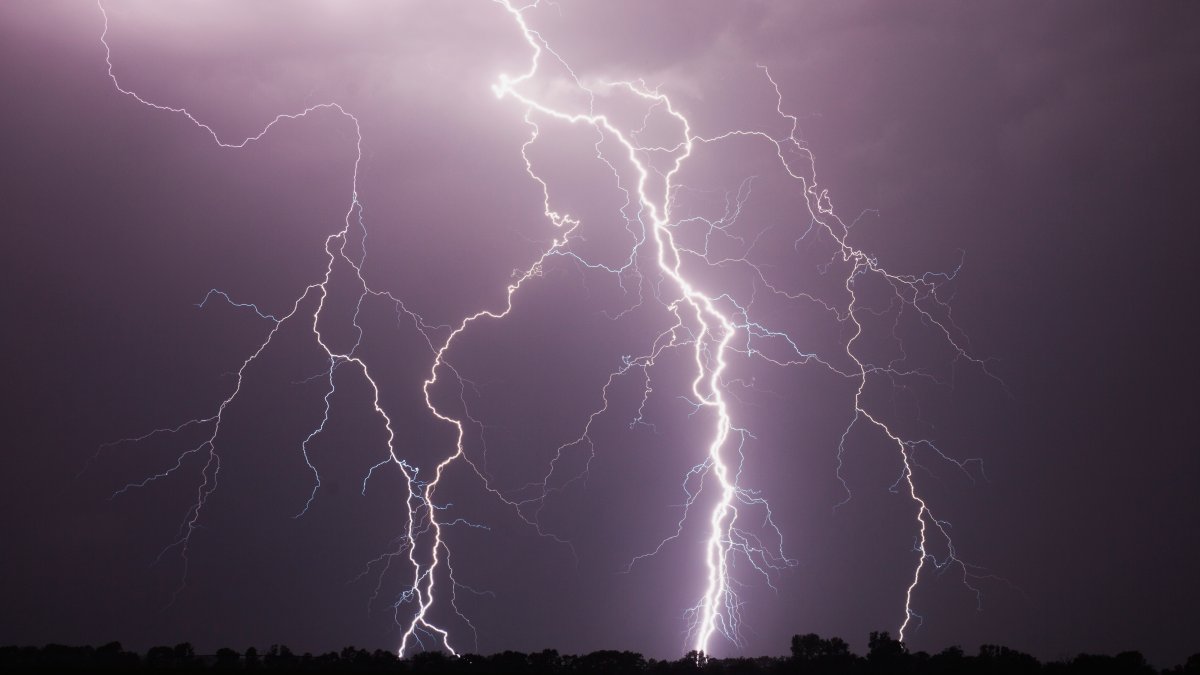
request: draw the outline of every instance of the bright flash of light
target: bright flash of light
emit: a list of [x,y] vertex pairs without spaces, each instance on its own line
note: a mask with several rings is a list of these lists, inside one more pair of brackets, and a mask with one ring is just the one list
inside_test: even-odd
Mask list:
[[[101,38],[110,79],[117,91],[150,108],[186,117],[222,148],[240,149],[263,138],[273,127],[319,115],[335,115],[353,127],[356,152],[348,204],[341,228],[325,237],[325,268],[295,298],[287,312],[277,316],[213,288],[199,305],[216,299],[253,312],[268,325],[264,339],[237,368],[234,387],[211,414],[116,442],[135,442],[197,426],[206,429],[205,441],[181,453],[171,467],[116,490],[114,497],[176,473],[193,456],[204,458],[195,497],[173,541],[159,555],[177,549],[183,568],[177,595],[187,579],[189,546],[221,470],[217,444],[225,412],[240,395],[248,367],[269,347],[284,323],[310,320],[314,342],[322,349],[328,367],[312,379],[324,382],[324,414],[301,443],[300,454],[313,476],[312,490],[295,517],[307,513],[321,487],[321,474],[309,457],[309,444],[325,430],[336,391],[335,372],[344,367],[359,375],[372,391],[372,409],[388,432],[382,458],[363,476],[363,492],[376,471],[393,466],[406,484],[404,527],[394,549],[367,564],[388,571],[395,560],[406,562],[413,575],[391,607],[400,630],[399,653],[437,647],[456,655],[459,640],[433,615],[450,611],[474,633],[474,626],[456,604],[457,590],[481,593],[457,580],[445,534],[450,527],[485,527],[462,519],[444,519],[437,492],[448,468],[465,463],[487,491],[542,535],[571,545],[543,527],[539,517],[552,491],[551,481],[566,450],[582,444],[595,453],[590,434],[593,421],[608,411],[610,385],[634,371],[645,379],[635,424],[651,424],[642,416],[652,392],[651,369],[667,350],[688,350],[692,369],[688,401],[712,423],[698,459],[682,482],[687,499],[677,528],[653,550],[630,561],[627,569],[681,537],[686,519],[703,518],[705,535],[702,558],[695,563],[704,576],[697,603],[686,612],[689,647],[708,654],[718,636],[738,646],[743,603],[735,591],[734,560],[744,560],[771,585],[774,573],[797,563],[784,553],[783,537],[767,499],[741,482],[745,442],[755,436],[734,420],[729,403],[730,361],[735,355],[782,367],[815,365],[856,383],[853,415],[837,449],[839,464],[850,430],[863,424],[885,437],[898,454],[902,470],[892,490],[906,492],[914,508],[915,562],[898,630],[901,641],[919,616],[913,609],[915,593],[928,568],[957,570],[964,584],[978,595],[977,580],[990,576],[959,558],[946,521],[936,517],[914,478],[915,452],[923,447],[966,472],[976,460],[954,460],[928,439],[905,439],[868,408],[863,398],[870,377],[924,376],[922,372],[866,361],[855,349],[864,330],[856,284],[869,275],[890,287],[895,305],[918,315],[957,355],[990,375],[986,362],[969,354],[938,290],[957,274],[896,274],[849,242],[850,228],[835,214],[827,191],[817,186],[813,153],[797,138],[798,118],[784,111],[782,91],[766,67],[760,66],[774,96],[776,114],[790,127],[783,137],[750,127],[699,133],[668,95],[637,80],[585,83],[526,18],[538,2],[519,7],[510,0],[498,0],[531,52],[528,69],[516,76],[500,75],[492,88],[497,97],[521,106],[529,134],[521,148],[526,172],[542,189],[544,213],[556,235],[530,265],[514,273],[501,307],[481,310],[450,326],[432,325],[391,292],[370,287],[363,275],[366,228],[357,188],[364,141],[358,118],[336,102],[323,103],[274,117],[256,134],[232,143],[186,109],[157,103],[121,85],[114,71],[107,16],[98,0],[105,23]],[[551,258],[563,258],[615,276],[622,289],[628,274],[644,280],[641,255],[652,257],[655,275],[665,280],[651,294],[673,322],[638,356],[626,356],[602,386],[601,405],[589,415],[579,436],[557,448],[541,481],[514,492],[500,489],[466,448],[467,425],[476,425],[461,394],[462,413],[449,412],[434,402],[433,390],[448,380],[461,390],[469,384],[447,358],[456,341],[477,323],[506,319],[521,288],[539,278]],[[680,172],[699,146],[739,141],[761,144],[799,186],[813,224],[835,241],[835,258],[845,266],[848,303],[840,308],[806,293],[782,290],[749,255],[726,259],[680,243],[675,233],[681,222],[672,212]],[[635,240],[622,267],[611,267],[587,259],[571,250],[582,221],[554,208],[552,181],[538,174],[528,153],[547,122],[589,127],[596,133],[595,156],[609,167],[627,200],[620,212]],[[423,337],[432,359],[422,390],[429,414],[453,428],[455,444],[428,475],[402,456],[391,419],[380,403],[380,384],[359,351],[363,333],[358,317],[367,298],[390,303]],[[692,266],[741,265],[772,296],[815,303],[837,321],[853,327],[843,349],[853,368],[837,367],[832,360],[804,350],[796,339],[751,317],[750,307],[728,292],[705,292]],[[352,322],[358,338],[347,351],[331,347],[319,326],[336,268],[352,273],[359,294]],[[625,95],[645,106],[645,119],[664,114],[676,130],[676,140],[666,145],[642,145],[638,129],[625,128],[601,108],[600,93]],[[536,92],[535,84],[548,68],[562,71],[569,87],[588,102],[584,110],[554,103]],[[751,194],[748,179],[722,221],[703,221],[711,231],[727,228]],[[712,490],[710,511],[693,517],[693,507],[704,489]],[[348,250],[348,241],[360,233],[364,240],[360,256]],[[746,523],[748,510],[764,513],[759,527]],[[621,185],[622,170],[636,176],[632,186]],[[651,161],[666,157],[668,169],[660,170]]]

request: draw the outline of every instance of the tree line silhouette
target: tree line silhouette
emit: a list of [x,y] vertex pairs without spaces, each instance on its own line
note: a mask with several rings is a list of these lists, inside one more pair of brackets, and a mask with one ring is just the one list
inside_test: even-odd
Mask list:
[[887,632],[872,632],[865,657],[852,652],[844,640],[810,634],[793,636],[789,657],[761,657],[711,658],[694,651],[677,660],[648,659],[635,652],[607,650],[581,655],[563,655],[554,650],[526,653],[507,651],[487,656],[468,654],[456,657],[437,652],[423,652],[402,660],[391,651],[347,647],[338,652],[299,655],[279,644],[261,653],[252,646],[243,653],[225,647],[210,655],[197,655],[190,643],[152,648],[143,655],[125,650],[118,641],[98,647],[77,647],[53,644],[42,647],[0,647],[0,672],[61,671],[168,673],[208,672],[319,673],[378,673],[436,675],[621,675],[628,674],[665,675],[1167,675],[1200,675],[1200,653],[1192,655],[1185,663],[1161,670],[1151,667],[1140,652],[1132,651],[1111,655],[1081,654],[1071,659],[1044,663],[1030,655],[998,645],[983,645],[975,655],[967,655],[960,647],[950,647],[936,654],[910,651]]

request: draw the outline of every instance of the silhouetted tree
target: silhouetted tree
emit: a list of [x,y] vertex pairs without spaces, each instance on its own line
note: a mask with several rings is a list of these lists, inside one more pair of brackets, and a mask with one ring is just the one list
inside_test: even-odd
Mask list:
[[413,656],[410,661],[414,673],[419,673],[423,675],[437,675],[454,672],[454,661],[445,654],[439,651],[431,651],[427,652],[421,652]]
[[135,653],[124,651],[120,642],[113,641],[102,646],[95,651],[96,665],[100,670],[119,671],[129,671],[137,668],[141,663],[140,657]]
[[926,672],[930,675],[956,675],[960,673],[970,672],[974,663],[967,658],[962,648],[958,646],[951,646],[939,653],[928,658],[927,662],[922,666],[923,670],[917,672]]
[[911,660],[906,648],[900,641],[893,639],[888,631],[870,633],[868,645],[867,663],[871,672],[892,674],[909,672],[911,667]]
[[396,653],[390,650],[376,649],[372,654],[372,660],[375,668],[384,671],[395,671],[396,667],[399,662],[399,658]]
[[[284,645],[273,645],[263,657],[251,646],[242,659],[237,652],[223,647],[212,657],[198,657],[189,643],[151,648],[143,659],[114,642],[98,648],[50,644],[43,647],[0,647],[0,674],[29,672],[144,673],[255,672],[278,673],[387,673],[391,675],[919,675],[1159,675],[1140,652],[1128,651],[1113,656],[1082,654],[1070,659],[1042,664],[1031,655],[997,645],[982,645],[977,656],[966,656],[960,647],[950,647],[935,655],[909,651],[887,632],[871,633],[866,658],[856,656],[840,638],[823,639],[814,634],[793,636],[790,657],[743,657],[714,659],[694,650],[678,660],[649,660],[631,651],[602,650],[579,656],[562,655],[552,649],[529,654],[508,651],[486,656],[471,654],[456,657],[440,652],[424,652],[402,660],[389,650],[367,650],[350,647],[316,656],[306,653],[299,658]],[[1200,653],[1181,664],[1161,671],[1161,675],[1200,675]]]
[[263,657],[262,661],[265,668],[273,670],[290,670],[295,668],[298,664],[299,660],[291,651],[288,647],[274,643]]
[[340,655],[336,652],[328,652],[314,657],[308,654],[304,655],[308,662],[308,666],[314,670],[322,670],[327,671],[342,670]]
[[610,673],[640,673],[646,669],[646,663],[644,657],[640,654],[627,651],[601,650],[576,658],[571,672],[589,675],[606,675]]
[[555,673],[561,672],[562,664],[562,660],[557,650],[547,649],[540,652],[530,654],[528,660],[528,672],[532,675],[551,675]]
[[174,664],[175,652],[173,648],[165,646],[156,646],[148,650],[145,659],[145,664],[147,668],[157,670],[164,670],[172,668]]
[[1116,655],[1115,659],[1120,672],[1132,675],[1156,675],[1156,670],[1148,664],[1143,654],[1138,651],[1126,651]]
[[794,635],[791,640],[791,655],[794,660],[806,662],[820,661],[833,656],[842,656],[850,654],[848,644],[838,638],[823,639],[817,634],[810,633],[803,635]]
[[849,645],[840,638],[823,639],[817,634],[810,633],[803,635],[794,635],[791,640],[791,657],[790,662],[793,672],[838,675],[850,672],[856,657],[850,652]]
[[1077,673],[1085,673],[1099,675],[1155,675],[1155,670],[1148,665],[1140,652],[1121,652],[1115,656],[1086,654],[1077,655],[1069,664],[1070,669]]
[[504,651],[488,657],[482,671],[477,670],[473,672],[501,673],[520,672],[524,673],[529,672],[529,657],[524,653],[513,651]]
[[228,648],[221,648],[216,653],[216,659],[214,665],[217,669],[226,670],[230,670],[237,669],[241,664],[241,655],[235,650]]
[[1022,675],[1036,673],[1041,669],[1041,664],[1032,656],[1009,648],[997,645],[982,645],[976,660],[976,672],[999,675]]

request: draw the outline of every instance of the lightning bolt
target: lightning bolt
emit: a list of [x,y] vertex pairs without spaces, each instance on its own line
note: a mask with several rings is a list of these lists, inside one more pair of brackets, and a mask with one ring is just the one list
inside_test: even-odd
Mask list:
[[[514,272],[499,308],[479,310],[453,325],[432,325],[391,292],[372,288],[364,277],[367,230],[357,188],[364,141],[358,117],[333,101],[272,118],[257,134],[231,143],[185,108],[159,104],[122,86],[114,72],[107,14],[98,0],[105,26],[101,36],[109,77],[118,92],[152,109],[183,116],[223,148],[236,150],[258,141],[278,125],[329,114],[353,127],[356,151],[347,209],[341,227],[324,239],[325,269],[295,297],[287,312],[276,315],[213,288],[198,305],[219,301],[256,314],[266,325],[265,337],[236,370],[234,387],[212,413],[101,447],[204,428],[205,440],[181,453],[171,467],[115,490],[114,497],[175,474],[195,455],[204,460],[195,500],[185,514],[175,538],[159,555],[178,549],[182,572],[176,596],[187,581],[189,545],[220,473],[218,442],[225,412],[240,395],[247,372],[285,324],[306,320],[328,366],[309,380],[323,382],[323,414],[301,443],[300,455],[313,477],[312,491],[295,516],[304,517],[318,495],[322,477],[309,456],[309,444],[325,431],[343,368],[361,378],[370,387],[372,410],[387,430],[383,456],[363,476],[363,493],[377,470],[393,467],[405,480],[404,527],[392,550],[369,562],[362,576],[380,568],[373,602],[394,560],[404,560],[413,573],[391,608],[400,631],[399,654],[435,646],[457,655],[449,630],[433,618],[438,611],[450,611],[474,633],[474,624],[457,608],[457,590],[486,594],[456,580],[445,533],[450,527],[483,525],[438,516],[450,506],[437,501],[442,478],[454,464],[465,464],[491,494],[542,535],[571,546],[540,522],[549,497],[585,475],[596,450],[590,435],[593,421],[610,411],[609,390],[617,379],[639,372],[644,386],[632,426],[643,425],[656,361],[668,351],[687,350],[693,370],[686,400],[710,427],[699,458],[683,478],[685,501],[676,529],[650,551],[631,560],[625,570],[680,538],[705,489],[710,491],[700,568],[705,578],[697,603],[685,612],[690,648],[708,654],[718,636],[739,646],[742,604],[736,592],[735,560],[743,560],[771,586],[773,573],[798,564],[784,552],[783,536],[766,497],[742,483],[745,443],[755,435],[733,421],[732,385],[753,386],[729,373],[733,358],[756,359],[781,367],[816,365],[854,383],[853,414],[837,446],[838,478],[852,497],[840,465],[851,430],[865,425],[894,446],[902,469],[892,491],[906,493],[914,509],[914,570],[905,592],[900,640],[920,616],[913,610],[915,593],[928,570],[957,570],[967,588],[981,597],[977,581],[995,577],[959,558],[947,521],[936,517],[913,475],[921,449],[967,473],[979,460],[955,460],[927,439],[905,439],[865,403],[869,381],[933,376],[903,366],[903,357],[886,364],[871,363],[856,349],[863,334],[862,312],[881,314],[860,301],[857,285],[869,276],[889,286],[897,327],[904,312],[913,313],[949,345],[955,355],[993,377],[986,361],[971,355],[940,291],[958,273],[912,275],[891,273],[872,256],[849,243],[851,228],[836,215],[826,189],[818,187],[813,154],[798,137],[798,119],[784,110],[781,88],[765,66],[759,66],[775,97],[775,113],[789,128],[784,136],[753,128],[699,133],[669,96],[639,80],[584,82],[526,18],[541,0],[520,7],[509,0],[497,0],[530,50],[529,68],[516,76],[501,74],[492,88],[497,98],[519,104],[529,132],[520,150],[527,174],[542,190],[544,214],[556,234],[530,265]],[[637,308],[653,300],[670,318],[670,326],[656,334],[643,354],[625,356],[600,389],[601,404],[587,418],[579,435],[556,449],[541,480],[511,491],[496,487],[483,460],[467,450],[467,429],[483,426],[470,413],[464,389],[471,384],[451,363],[449,354],[462,335],[481,322],[504,320],[512,311],[516,295],[558,257],[613,276],[624,291],[629,279],[637,279]],[[777,158],[780,168],[800,186],[812,224],[801,240],[817,229],[832,240],[835,250],[825,268],[843,270],[848,303],[840,307],[804,292],[783,290],[751,257],[758,239],[748,242],[730,232],[752,192],[752,179],[741,184],[720,219],[679,218],[672,212],[684,188],[677,176],[699,148],[734,142],[758,143]],[[359,353],[363,332],[358,316],[367,300],[389,303],[423,338],[432,360],[421,390],[430,415],[453,429],[454,445],[426,477],[398,451],[392,419],[380,403],[380,385]],[[594,262],[572,250],[582,221],[553,207],[551,182],[537,173],[529,153],[547,122],[587,127],[596,132],[595,157],[611,170],[617,187],[627,198],[619,211],[634,242],[621,267]],[[696,275],[696,269],[736,267],[748,271],[762,292],[789,301],[810,302],[852,332],[843,345],[848,366],[804,349],[795,338],[751,315],[754,299],[742,303],[729,292],[710,292]],[[359,294],[351,322],[359,337],[347,351],[331,348],[320,329],[330,281],[340,271],[353,275]],[[623,127],[604,107],[606,97],[621,95],[641,103],[645,110],[641,128]],[[571,107],[553,103],[536,83],[550,69],[587,103]],[[639,141],[654,116],[667,118],[678,135],[673,143],[648,145]],[[587,447],[588,463],[580,474],[555,482],[562,458],[575,447]],[[741,257],[717,257],[707,243],[720,235],[745,245]],[[458,388],[458,411],[435,403],[434,391],[447,381]],[[704,247],[687,246],[675,236],[684,225],[705,227]],[[361,254],[355,255],[349,242],[361,237]],[[652,272],[640,269],[645,256],[653,260]],[[761,513],[760,525],[749,524],[750,512]],[[632,172],[632,185],[623,184],[623,171]],[[618,321],[634,307],[608,317]]]
[[[362,131],[357,117],[335,102],[312,105],[296,113],[277,115],[256,134],[235,142],[226,141],[211,127],[184,108],[158,104],[122,86],[115,73],[108,39],[109,18],[101,1],[96,2],[105,23],[100,39],[104,49],[108,75],[117,91],[152,109],[181,115],[208,134],[220,148],[239,149],[258,141],[279,124],[304,119],[322,112],[333,112],[354,126],[355,152],[349,203],[342,228],[326,237],[324,244],[327,261],[323,275],[300,292],[287,313],[279,317],[264,312],[252,303],[235,302],[227,293],[213,288],[199,304],[200,308],[216,296],[237,308],[248,308],[271,325],[265,338],[237,369],[233,389],[218,405],[215,414],[112,443],[135,442],[160,434],[172,434],[194,425],[211,429],[203,442],[179,455],[172,467],[115,491],[113,497],[176,473],[190,456],[200,454],[205,459],[194,503],[187,510],[173,542],[160,551],[159,557],[176,548],[183,565],[180,581],[171,598],[172,604],[187,581],[189,547],[210,495],[216,490],[221,460],[216,448],[224,414],[241,392],[247,370],[270,345],[281,328],[290,321],[301,318],[303,305],[315,301],[311,314],[311,332],[328,360],[324,415],[319,424],[307,435],[301,447],[305,463],[314,474],[313,492],[295,517],[303,516],[313,502],[321,483],[319,472],[309,459],[308,444],[325,429],[335,388],[335,369],[347,365],[355,367],[373,391],[372,406],[386,428],[386,457],[371,468],[363,480],[363,491],[375,470],[386,464],[398,468],[408,489],[405,518],[408,559],[414,570],[413,583],[396,604],[398,624],[400,606],[414,600],[420,609],[408,622],[404,643],[421,632],[438,640],[450,652],[449,633],[426,618],[432,600],[433,572],[437,565],[441,531],[429,486],[422,491],[417,470],[397,454],[392,420],[380,403],[380,389],[366,362],[356,354],[363,334],[357,320],[364,300],[369,297],[384,299],[394,304],[398,315],[406,315],[440,358],[442,352],[435,348],[431,336],[440,326],[431,326],[391,293],[370,289],[362,274],[366,248],[357,260],[346,251],[352,228],[357,223],[365,243],[366,232],[358,192],[359,169],[362,158]],[[354,272],[361,289],[353,320],[359,338],[349,351],[341,352],[332,349],[323,338],[319,324],[335,266],[345,264]],[[432,564],[419,560],[414,543],[431,529],[436,533]]]
[[[980,593],[971,581],[981,575],[958,557],[945,521],[936,518],[913,479],[913,451],[924,444],[965,470],[966,462],[951,460],[929,441],[905,441],[865,407],[863,397],[870,374],[899,375],[913,374],[864,363],[853,350],[864,329],[858,318],[857,278],[870,273],[889,282],[899,303],[914,310],[943,334],[958,356],[986,369],[986,362],[973,357],[959,345],[956,328],[920,304],[924,301],[945,309],[945,304],[937,295],[938,283],[953,275],[902,276],[885,270],[873,257],[847,243],[850,229],[835,214],[826,191],[817,187],[814,155],[797,137],[798,118],[783,111],[782,92],[766,67],[760,66],[776,97],[776,113],[791,124],[787,137],[779,138],[758,130],[736,129],[709,136],[697,134],[669,97],[636,81],[603,82],[604,87],[622,89],[648,102],[647,120],[655,110],[663,110],[679,125],[681,140],[674,146],[641,146],[636,139],[638,130],[623,132],[604,114],[595,112],[596,92],[584,85],[566,63],[526,21],[525,15],[536,3],[518,8],[508,0],[497,0],[509,11],[533,52],[530,69],[516,77],[502,76],[494,89],[498,96],[516,98],[529,112],[569,123],[591,125],[618,142],[637,175],[636,192],[640,217],[648,221],[658,269],[677,289],[678,297],[668,307],[676,316],[675,330],[692,321],[690,344],[696,369],[691,389],[693,404],[716,414],[704,461],[689,470],[684,486],[687,497],[684,518],[696,500],[705,477],[714,482],[718,498],[708,514],[708,531],[704,559],[706,586],[697,605],[690,610],[693,650],[707,653],[716,633],[737,644],[741,605],[731,583],[731,556],[740,553],[761,573],[795,564],[779,548],[775,554],[738,527],[739,504],[763,506],[770,529],[780,535],[766,500],[739,484],[740,471],[731,463],[731,435],[739,434],[738,456],[748,432],[733,425],[723,382],[731,352],[760,357],[778,365],[819,364],[843,376],[856,378],[855,415],[842,438],[862,419],[884,434],[895,446],[903,465],[901,479],[917,509],[916,567],[905,595],[904,618],[897,631],[902,641],[913,617],[913,596],[927,563],[940,569],[957,566],[970,590]],[[693,250],[678,244],[672,231],[678,224],[671,212],[676,176],[698,144],[712,144],[745,136],[769,143],[786,173],[801,184],[812,221],[836,241],[841,261],[850,265],[844,284],[851,301],[837,319],[853,323],[854,333],[844,347],[855,368],[846,373],[814,354],[804,352],[789,336],[749,320],[747,310],[727,295],[708,295],[682,267],[686,254],[714,266],[740,262],[750,268],[769,291],[791,299],[805,298],[836,314],[836,309],[805,293],[789,294],[770,284],[762,270],[747,258],[712,260],[707,249]],[[536,77],[545,53],[553,57],[592,104],[588,112],[566,112],[522,91],[522,86]],[[785,361],[772,359],[750,345],[753,338],[783,340],[793,355]],[[656,152],[675,155],[669,171],[657,174],[659,185],[651,189],[655,174],[646,156]],[[950,552],[941,559],[930,551],[929,538],[939,535]],[[745,199],[740,195],[724,226],[735,220]],[[650,355],[637,364],[643,368],[654,359]],[[662,543],[681,535],[683,519],[677,531]],[[711,231],[723,226],[706,221]],[[788,156],[801,158],[802,169]],[[636,363],[628,360],[620,374]],[[739,334],[745,346],[739,350]]]

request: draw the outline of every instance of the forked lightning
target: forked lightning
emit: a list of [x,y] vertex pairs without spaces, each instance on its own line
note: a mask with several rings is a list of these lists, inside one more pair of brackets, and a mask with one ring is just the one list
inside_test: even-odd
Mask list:
[[[265,352],[285,323],[311,320],[312,339],[324,352],[324,415],[310,429],[299,451],[313,478],[312,492],[295,515],[303,517],[318,496],[322,475],[309,457],[309,442],[325,431],[336,390],[334,372],[345,367],[360,375],[373,393],[371,407],[388,432],[381,460],[364,474],[363,492],[376,471],[394,467],[407,485],[403,529],[396,548],[368,564],[386,572],[397,559],[411,570],[411,581],[392,605],[400,630],[399,653],[438,647],[456,655],[464,641],[445,626],[452,614],[472,633],[475,627],[455,603],[457,589],[470,589],[455,578],[446,528],[481,525],[440,518],[438,489],[448,467],[465,463],[490,493],[541,534],[559,540],[539,519],[548,497],[578,477],[551,486],[565,453],[581,445],[594,457],[591,424],[609,410],[609,391],[615,380],[637,373],[644,383],[634,425],[652,423],[643,417],[657,360],[669,350],[687,350],[693,369],[686,398],[698,413],[693,423],[706,426],[702,447],[673,449],[696,457],[682,484],[686,499],[679,525],[654,549],[630,560],[627,570],[681,538],[688,518],[703,519],[703,554],[694,564],[704,575],[696,604],[685,612],[689,648],[708,654],[718,638],[739,645],[742,603],[735,591],[734,559],[744,561],[770,585],[775,572],[793,565],[769,504],[759,491],[742,485],[745,443],[754,436],[746,424],[734,420],[729,400],[734,359],[759,359],[780,367],[815,365],[856,383],[852,417],[836,451],[840,460],[850,431],[863,424],[887,439],[898,455],[902,473],[893,488],[906,492],[914,509],[915,565],[905,595],[898,635],[903,641],[915,621],[914,594],[929,569],[956,570],[966,586],[978,595],[976,581],[988,575],[959,559],[946,522],[935,515],[914,478],[915,452],[922,447],[965,471],[978,460],[954,460],[929,440],[903,438],[865,404],[868,378],[922,376],[893,364],[877,365],[862,357],[857,346],[864,331],[857,285],[869,275],[890,287],[895,307],[916,313],[957,355],[990,375],[985,362],[969,354],[938,290],[953,274],[906,275],[889,272],[873,256],[849,244],[850,229],[835,213],[826,190],[818,187],[812,153],[798,138],[798,119],[784,111],[782,90],[764,66],[761,71],[787,135],[751,128],[700,133],[667,94],[640,81],[584,82],[528,19],[541,0],[520,7],[509,0],[492,0],[512,22],[496,30],[516,30],[530,50],[529,68],[517,76],[499,75],[492,89],[497,97],[521,106],[529,134],[521,148],[525,169],[542,190],[545,217],[555,226],[555,236],[529,265],[513,274],[503,305],[466,316],[454,326],[432,326],[394,293],[370,287],[363,275],[365,252],[355,257],[347,245],[353,235],[366,232],[358,187],[364,140],[357,116],[333,101],[274,117],[255,135],[233,142],[183,108],[163,104],[123,87],[115,74],[106,13],[101,38],[109,75],[116,90],[145,106],[185,117],[223,148],[238,149],[260,140],[277,125],[333,114],[354,130],[356,156],[344,220],[324,241],[326,264],[279,317],[214,288],[200,304],[219,300],[255,312],[267,325],[264,339],[237,368],[234,387],[210,415],[121,441],[134,442],[195,427],[205,428],[205,441],[182,452],[169,468],[116,490],[115,496],[176,473],[194,455],[203,459],[195,498],[167,551],[177,550],[182,562],[181,589],[187,577],[189,545],[220,474],[219,438],[224,414],[240,395],[248,367]],[[448,380],[462,390],[468,383],[447,358],[460,336],[481,322],[505,320],[521,288],[539,279],[551,259],[564,259],[613,276],[623,289],[628,278],[638,279],[638,306],[654,302],[669,318],[671,327],[652,336],[643,354],[626,356],[602,386],[601,405],[586,418],[579,436],[557,448],[540,481],[516,491],[497,488],[485,468],[467,452],[467,429],[474,421],[461,395],[462,413],[446,412],[435,403],[434,389]],[[720,219],[676,218],[672,211],[680,194],[679,173],[701,146],[740,142],[758,145],[773,156],[802,193],[813,225],[832,240],[849,301],[838,307],[807,293],[781,289],[752,258],[752,242],[741,257],[717,257],[707,249],[684,245],[676,234],[683,223],[702,224],[711,233],[727,230],[751,195],[751,180],[742,184]],[[390,303],[423,336],[432,360],[422,390],[429,413],[454,429],[455,443],[440,462],[426,469],[412,464],[399,446],[392,419],[380,404],[380,382],[359,352],[363,331],[358,319],[367,298]],[[620,215],[633,239],[623,266],[615,267],[592,261],[572,250],[582,221],[554,208],[554,182],[538,173],[528,153],[547,124],[583,125],[596,133],[595,154],[580,161],[604,161],[626,199]],[[843,347],[849,368],[804,349],[795,338],[751,316],[750,302],[736,300],[732,290],[707,293],[695,270],[737,265],[750,273],[762,291],[785,301],[815,302],[832,320],[852,327]],[[345,352],[332,348],[319,329],[331,279],[339,268],[349,269],[359,294],[352,321],[359,340]],[[623,126],[607,108],[618,95],[644,108],[644,120],[664,116],[677,137],[667,144],[642,145],[640,129]],[[545,97],[564,88],[539,85],[551,69],[562,74],[553,79],[588,103],[570,107]],[[660,279],[647,298],[646,278]],[[652,259],[655,269],[639,269],[644,259]],[[623,174],[635,177],[632,185],[622,185]]]

